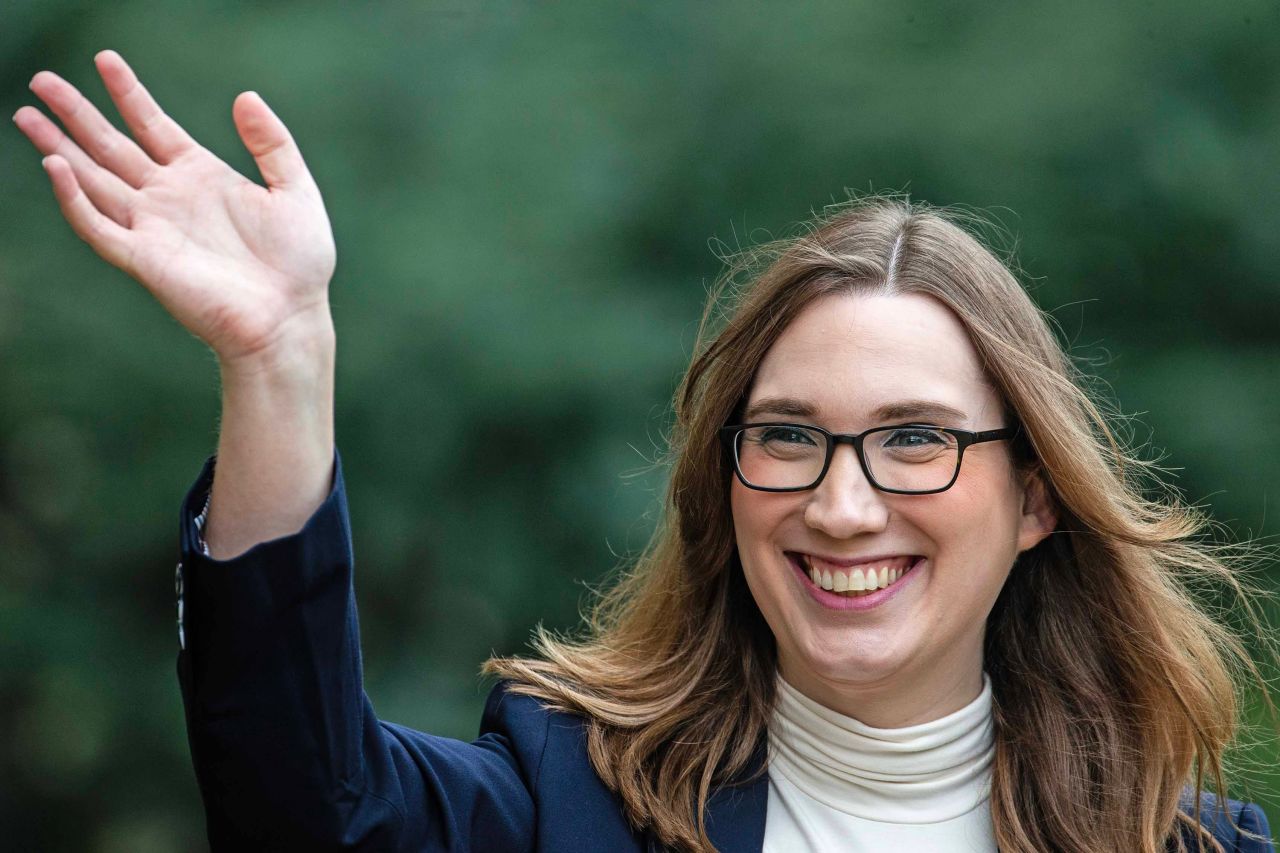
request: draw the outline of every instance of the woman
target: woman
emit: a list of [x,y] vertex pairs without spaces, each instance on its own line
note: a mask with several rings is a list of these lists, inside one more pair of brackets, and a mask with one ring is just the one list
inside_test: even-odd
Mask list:
[[[1270,849],[1267,822],[1258,806],[1226,800],[1221,758],[1235,731],[1237,672],[1263,681],[1240,642],[1186,592],[1204,579],[1246,594],[1232,566],[1195,538],[1204,522],[1176,501],[1143,498],[1148,468],[1121,450],[1037,310],[1001,261],[946,216],[896,199],[874,199],[835,208],[800,235],[751,253],[724,280],[736,288],[720,329],[711,300],[697,354],[678,392],[666,516],[635,568],[599,602],[580,640],[538,634],[536,659],[490,659],[484,670],[503,678],[488,700],[479,738],[470,745],[379,722],[362,690],[345,493],[332,430],[334,338],[326,294],[335,254],[321,197],[286,129],[255,94],[237,97],[232,115],[268,187],[238,177],[165,116],[115,52],[96,57],[106,87],[138,143],[115,131],[70,85],[46,71],[31,86],[71,132],[70,139],[33,107],[14,118],[42,154],[65,218],[103,257],[131,273],[219,356],[225,401],[219,446],[184,502],[179,589],[181,679],[193,755],[215,849],[520,850],[884,850],[1121,851]],[[1219,795],[1193,796],[1212,775]]]

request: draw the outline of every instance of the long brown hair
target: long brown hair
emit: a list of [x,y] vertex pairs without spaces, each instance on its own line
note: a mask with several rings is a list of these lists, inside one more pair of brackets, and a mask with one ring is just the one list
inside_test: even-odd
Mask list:
[[1006,264],[958,222],[974,227],[981,219],[880,195],[833,206],[793,235],[733,257],[707,305],[694,358],[677,392],[667,460],[672,472],[659,525],[641,556],[593,604],[580,635],[567,638],[536,629],[533,658],[493,658],[482,671],[512,680],[511,689],[585,718],[589,758],[603,782],[620,796],[627,819],[676,851],[710,851],[702,813],[711,791],[758,765],[775,697],[775,641],[747,587],[736,552],[728,498],[731,469],[716,434],[743,402],[761,359],[800,310],[819,296],[841,292],[922,293],[938,299],[962,321],[991,380],[1024,433],[1012,451],[1021,470],[1041,473],[1060,512],[1056,532],[1019,557],[988,619],[983,660],[993,686],[995,745],[990,809],[1003,853],[1163,851],[1181,823],[1199,826],[1199,806],[1188,816],[1178,806],[1184,786],[1199,792],[1207,773],[1225,798],[1224,753],[1236,736],[1242,688],[1258,683],[1275,720],[1276,710],[1244,642],[1194,594],[1204,588],[1235,593],[1264,648],[1271,649],[1252,598],[1266,594],[1244,577],[1258,548],[1213,545],[1208,520],[1159,483],[1158,468],[1127,450],[1040,312]]

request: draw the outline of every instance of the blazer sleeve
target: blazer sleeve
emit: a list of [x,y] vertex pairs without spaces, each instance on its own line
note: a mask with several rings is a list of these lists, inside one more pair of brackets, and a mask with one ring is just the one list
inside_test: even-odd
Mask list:
[[206,812],[208,837],[213,850],[516,851],[531,850],[535,817],[532,790],[546,737],[546,717],[518,701],[504,702],[500,687],[491,695],[481,735],[471,744],[380,722],[363,690],[359,631],[353,585],[353,555],[340,458],[335,448],[331,492],[298,533],[265,542],[228,561],[213,560],[201,551],[195,520],[204,506],[217,458],[210,457],[184,501],[181,516],[181,560],[178,565],[179,637],[178,671],[193,765]]
[[1238,832],[1236,836],[1236,850],[1240,853],[1271,853],[1276,849],[1272,842],[1268,820],[1265,814],[1259,805],[1255,803],[1243,804],[1236,822],[1240,830],[1261,836],[1265,841],[1249,838]]
[[[1204,826],[1222,846],[1226,853],[1272,853],[1275,849],[1271,838],[1268,820],[1261,807],[1257,803],[1239,801],[1234,799],[1220,800],[1214,793],[1201,790],[1199,794],[1200,818]],[[1187,786],[1181,793],[1179,805],[1182,812],[1189,817],[1195,814],[1196,798],[1191,788]],[[1183,827],[1183,842],[1189,850],[1198,850],[1195,833]],[[1261,839],[1248,837],[1245,833],[1261,837]]]

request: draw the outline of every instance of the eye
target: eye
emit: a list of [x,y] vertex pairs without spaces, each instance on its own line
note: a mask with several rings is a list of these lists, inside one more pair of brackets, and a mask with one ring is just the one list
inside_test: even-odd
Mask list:
[[808,430],[789,426],[763,427],[758,438],[760,442],[773,445],[794,444],[814,446],[816,442]]
[[943,454],[954,451],[956,447],[955,439],[951,434],[939,429],[924,427],[903,427],[886,431],[877,445],[883,454],[903,462],[920,462],[931,461]]
[[904,448],[942,446],[949,444],[950,435],[938,430],[923,428],[902,428],[888,433],[883,446]]
[[805,460],[820,459],[825,452],[825,440],[821,434],[800,425],[779,424],[748,427],[743,433],[743,439],[740,448],[740,458],[750,458],[756,453],[774,460]]

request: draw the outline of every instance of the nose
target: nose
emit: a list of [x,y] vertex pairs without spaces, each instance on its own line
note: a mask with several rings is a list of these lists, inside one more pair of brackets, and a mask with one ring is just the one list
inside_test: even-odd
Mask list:
[[846,539],[862,533],[872,533],[884,530],[888,519],[888,509],[883,499],[883,494],[869,482],[859,463],[853,447],[844,444],[836,448],[829,468],[824,478],[813,491],[804,512],[806,524],[835,538]]

